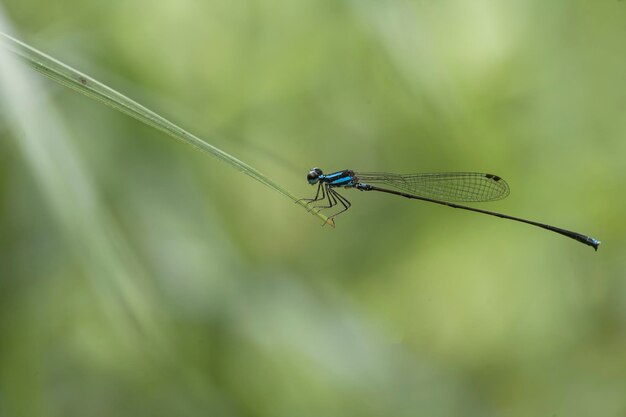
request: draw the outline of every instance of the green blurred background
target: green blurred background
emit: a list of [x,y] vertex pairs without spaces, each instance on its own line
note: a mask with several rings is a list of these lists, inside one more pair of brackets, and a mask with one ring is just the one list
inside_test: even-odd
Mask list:
[[526,225],[388,196],[344,190],[354,207],[331,229],[286,198],[224,164],[96,102],[24,69],[32,93],[15,95],[0,89],[0,416],[626,416],[626,200],[626,3],[622,1],[371,0],[175,1],[116,0],[105,2],[4,0],[1,10],[17,37],[118,90],[255,167],[302,198],[314,195],[304,178],[311,167],[399,172],[484,171],[504,176],[513,190],[507,200],[479,206],[587,233],[604,242],[598,253],[570,239]]

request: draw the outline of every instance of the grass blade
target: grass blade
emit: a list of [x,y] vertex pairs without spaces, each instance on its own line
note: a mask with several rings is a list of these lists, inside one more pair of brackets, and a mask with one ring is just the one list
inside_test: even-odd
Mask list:
[[[95,99],[152,127],[165,133],[171,137],[188,144],[225,162],[241,172],[253,178],[297,203],[302,207],[307,208],[306,204],[280,185],[249,165],[203,140],[115,90],[30,46],[0,31],[0,39],[5,47],[22,58],[32,68],[55,81],[91,98]],[[334,223],[319,211],[313,210],[312,213],[334,228]]]

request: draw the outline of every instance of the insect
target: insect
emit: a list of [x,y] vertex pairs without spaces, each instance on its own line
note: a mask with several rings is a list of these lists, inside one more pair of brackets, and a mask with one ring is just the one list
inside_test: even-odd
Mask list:
[[595,238],[571,231],[546,224],[491,211],[484,210],[463,205],[456,203],[463,202],[484,202],[498,200],[506,197],[509,193],[509,187],[505,180],[494,174],[468,172],[399,174],[377,172],[363,173],[350,170],[342,170],[325,175],[321,169],[316,167],[310,170],[307,176],[308,183],[312,185],[319,184],[314,198],[304,200],[309,204],[326,200],[327,205],[314,206],[321,209],[328,209],[341,204],[342,209],[328,218],[334,223],[334,217],[346,211],[351,207],[351,203],[343,196],[337,192],[338,188],[343,187],[347,189],[353,188],[362,191],[376,191],[447,206],[511,220],[528,224],[563,235],[576,240],[597,250],[601,242]]

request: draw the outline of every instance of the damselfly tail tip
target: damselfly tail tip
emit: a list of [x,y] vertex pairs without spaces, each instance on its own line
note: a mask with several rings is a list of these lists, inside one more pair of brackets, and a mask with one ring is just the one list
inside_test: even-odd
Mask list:
[[597,252],[598,249],[601,243],[602,242],[596,239],[592,238],[591,238],[593,249]]

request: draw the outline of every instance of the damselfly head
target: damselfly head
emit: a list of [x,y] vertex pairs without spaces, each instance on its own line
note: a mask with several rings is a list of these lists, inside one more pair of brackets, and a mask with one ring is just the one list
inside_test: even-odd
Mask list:
[[313,185],[317,183],[319,181],[319,177],[323,174],[322,170],[316,167],[312,169],[311,169],[307,176],[307,180],[309,184]]

